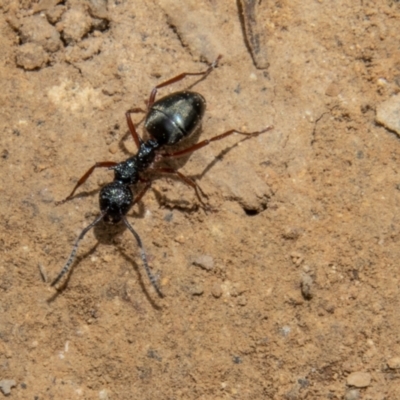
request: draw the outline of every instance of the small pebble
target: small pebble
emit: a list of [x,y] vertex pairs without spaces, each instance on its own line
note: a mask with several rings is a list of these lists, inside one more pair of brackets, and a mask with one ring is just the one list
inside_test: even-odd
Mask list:
[[199,296],[203,294],[204,293],[204,289],[202,285],[200,284],[194,284],[190,289],[190,293],[194,296]]
[[391,97],[387,100],[379,105],[378,105],[376,113],[376,121],[384,126],[400,135],[400,95],[396,95]]
[[185,242],[185,237],[182,235],[178,235],[173,239],[180,244],[184,244]]
[[11,392],[11,388],[16,386],[16,384],[15,380],[10,380],[6,379],[0,381],[0,389],[5,396],[8,396]]
[[354,389],[347,391],[344,397],[344,400],[358,400],[360,398],[360,394],[359,390],[355,389]]
[[85,13],[83,9],[71,8],[63,14],[62,19],[64,29],[62,34],[64,39],[67,43],[76,42],[80,41],[90,30],[91,26],[91,20],[89,16]]
[[303,297],[307,300],[311,300],[313,296],[313,280],[311,276],[307,274],[305,274],[302,276],[301,285],[301,292]]
[[301,254],[297,252],[294,252],[290,254],[292,261],[297,267],[304,261],[304,256]]
[[288,326],[283,326],[280,331],[282,335],[282,336],[286,337],[290,334],[291,330],[292,329]]
[[205,270],[210,271],[214,268],[214,261],[212,256],[208,255],[202,255],[198,257],[193,261],[193,263],[194,265],[199,267]]
[[358,371],[350,374],[347,378],[347,385],[356,387],[361,388],[369,386],[371,382],[371,374],[364,372]]
[[331,82],[327,88],[324,94],[330,97],[335,97],[339,95],[341,91],[341,89],[339,85],[335,82]]
[[60,35],[56,28],[48,22],[46,18],[39,15],[35,15],[22,19],[23,23],[19,29],[19,33],[20,37],[22,43],[33,43],[38,45],[46,51],[52,53],[58,51],[62,47],[62,43],[60,39]]
[[101,19],[106,19],[108,18],[107,5],[107,0],[89,0],[88,3],[90,14],[94,17]]
[[168,222],[171,222],[173,219],[173,212],[170,212],[170,211],[166,213],[164,217],[164,220]]
[[246,306],[247,302],[247,300],[245,296],[239,296],[237,301],[238,305],[242,306]]
[[113,154],[117,153],[118,149],[118,143],[116,142],[114,142],[110,144],[109,148],[109,152],[112,154]]
[[107,389],[103,389],[99,391],[99,400],[108,400],[110,399]]
[[240,356],[233,356],[232,359],[233,359],[233,363],[236,364],[241,364],[243,362]]
[[23,68],[26,70],[32,70],[41,68],[46,65],[49,59],[48,55],[41,46],[34,43],[25,43],[18,48],[16,55],[16,62],[18,66]]
[[[60,6],[53,7],[44,11],[46,11],[46,16],[49,22],[53,25],[55,25],[60,19],[62,15],[65,11],[65,6],[63,5],[58,5]],[[38,4],[36,10],[39,11],[43,11],[41,10],[40,9],[40,4]]]
[[220,298],[222,294],[222,289],[220,284],[215,283],[212,287],[211,290],[212,295],[216,298]]
[[392,369],[400,369],[400,357],[394,357],[390,359],[387,362],[388,367]]

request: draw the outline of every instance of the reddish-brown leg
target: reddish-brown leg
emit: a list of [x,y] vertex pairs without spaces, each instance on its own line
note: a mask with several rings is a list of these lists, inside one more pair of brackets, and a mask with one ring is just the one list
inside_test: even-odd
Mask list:
[[155,99],[158,89],[162,88],[169,85],[177,82],[183,79],[188,76],[201,76],[201,75],[205,78],[218,64],[219,61],[222,56],[220,54],[217,58],[205,71],[196,73],[182,73],[162,83],[161,83],[154,87],[150,95],[149,100],[147,105],[148,109],[149,110],[154,103]]
[[139,149],[143,141],[137,133],[136,129],[131,117],[131,114],[140,112],[145,113],[146,111],[140,108],[134,108],[129,110],[125,113],[128,126],[130,132],[133,138],[138,149]]
[[142,190],[139,193],[135,198],[133,202],[134,205],[140,201],[151,186],[151,181],[141,179],[141,181],[146,183]]
[[200,149],[208,145],[212,142],[220,140],[236,132],[236,133],[250,137],[253,137],[273,129],[273,126],[269,126],[261,131],[253,132],[243,132],[233,129],[209,139],[207,139],[188,148],[172,153],[160,153],[161,157],[165,158],[169,158],[178,157],[191,153]]
[[158,168],[154,169],[151,169],[148,171],[152,172],[164,174],[169,174],[177,176],[180,180],[186,184],[194,189],[197,197],[199,201],[203,206],[205,208],[207,208],[207,206],[203,201],[200,195],[201,190],[200,189],[198,185],[191,179],[178,171],[172,168]]
[[72,191],[69,196],[68,196],[63,200],[56,202],[56,205],[62,204],[71,199],[75,192],[88,178],[93,172],[95,168],[104,168],[116,166],[119,163],[108,161],[104,161],[106,162],[99,162],[92,166],[79,180]]

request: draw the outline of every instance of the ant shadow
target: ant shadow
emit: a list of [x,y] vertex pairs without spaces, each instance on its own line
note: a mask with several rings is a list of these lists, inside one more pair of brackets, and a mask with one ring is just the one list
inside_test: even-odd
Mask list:
[[150,294],[144,282],[142,274],[140,271],[141,268],[138,265],[132,258],[121,249],[119,247],[119,250],[120,254],[124,257],[127,262],[133,266],[133,268],[137,274],[138,278],[138,281],[141,288],[147,299],[153,308],[159,311],[162,310],[162,307],[156,303],[152,296]]
[[[203,190],[199,184],[199,182],[217,163],[221,162],[226,155],[237,147],[243,142],[252,138],[250,135],[225,148],[218,153],[208,165],[206,165],[202,172],[187,177],[195,182],[202,196],[206,199],[208,199],[208,195]],[[157,201],[160,205],[170,204],[172,208],[177,208],[183,211],[191,212],[202,207],[198,204],[192,204],[188,201],[184,200],[174,201],[169,200],[165,195],[163,195],[153,187],[151,188],[155,194]],[[176,170],[180,170],[189,160],[192,154],[192,152],[182,157],[175,159],[169,159],[162,162]],[[151,180],[156,180],[164,178],[172,179],[177,181],[182,182],[177,176],[170,174],[155,174],[155,178]],[[192,145],[196,142],[196,138],[190,138],[194,139],[180,147],[183,149]],[[180,151],[179,147],[176,151]]]
[[252,136],[248,136],[243,138],[230,146],[225,148],[218,153],[214,158],[214,160],[209,163],[203,170],[200,174],[197,174],[192,177],[197,180],[201,180],[217,163],[221,162],[226,155],[231,151],[237,147],[243,142],[248,140],[252,138]]
[[[252,136],[247,136],[220,151],[208,165],[204,168],[202,172],[188,177],[196,182],[202,196],[206,199],[209,198],[198,183],[217,163],[221,162],[228,153],[233,150],[243,142],[252,138]],[[193,212],[200,208],[199,204],[192,204],[188,201],[184,200],[174,201],[170,200],[159,191],[152,187],[154,193],[157,201],[160,206],[167,206],[169,208],[176,208],[186,212]],[[189,153],[181,157],[163,160],[159,163],[160,167],[167,166],[175,170],[179,170],[185,166],[193,153]],[[204,130],[200,128],[191,135],[185,138],[179,143],[171,147],[174,151],[179,151],[189,147],[198,142],[200,137]],[[171,179],[182,182],[178,177],[172,174],[154,172],[150,181],[154,181],[165,178]],[[85,198],[94,195],[99,192],[99,188],[94,190],[81,192],[75,195],[74,198]],[[138,204],[139,208],[138,212],[135,212],[131,215],[135,218],[143,218],[145,211],[144,203],[141,200]],[[122,144],[125,139],[129,140],[130,134],[128,130],[121,140],[120,145],[122,152],[132,156]],[[148,139],[146,133],[144,140]]]
[[[124,224],[108,225],[103,222],[96,225],[93,229],[94,234],[98,242],[88,251],[84,254],[78,257],[73,263],[63,283],[56,288],[56,292],[47,299],[47,303],[53,303],[67,288],[70,280],[80,262],[94,254],[100,244],[107,245],[113,245],[115,237],[123,234],[127,229]],[[118,246],[118,249],[121,255],[132,265],[138,276],[138,281],[141,288],[152,307],[157,310],[161,310],[163,308],[157,304],[144,284],[143,278],[140,266],[124,251]],[[139,202],[139,212],[135,212],[132,216],[137,218],[139,217],[144,218],[145,208],[143,202]]]
[[49,304],[53,303],[67,288],[70,280],[74,272],[76,267],[77,267],[81,260],[85,259],[95,253],[96,250],[99,243],[96,243],[95,246],[84,254],[78,257],[77,258],[73,264],[63,283],[56,288],[56,292],[51,295],[46,301]]

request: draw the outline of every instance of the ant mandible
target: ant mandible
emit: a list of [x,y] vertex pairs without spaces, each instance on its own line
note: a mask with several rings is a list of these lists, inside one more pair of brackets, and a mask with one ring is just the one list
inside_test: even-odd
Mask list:
[[[151,186],[151,179],[145,176],[145,172],[164,174],[172,174],[194,189],[197,197],[202,204],[198,185],[192,180],[173,168],[157,168],[157,162],[163,159],[180,157],[198,150],[215,141],[220,140],[234,133],[253,137],[272,129],[272,125],[258,132],[243,132],[233,129],[227,131],[210,139],[204,140],[183,150],[170,153],[160,151],[166,146],[174,145],[193,133],[199,126],[205,111],[206,102],[203,96],[197,93],[189,91],[181,91],[173,93],[155,101],[157,92],[161,88],[177,82],[188,76],[202,76],[201,80],[205,79],[214,68],[216,68],[221,57],[220,55],[205,71],[193,73],[184,72],[154,87],[147,103],[147,111],[137,108],[130,109],[126,113],[126,119],[129,130],[138,149],[135,155],[120,163],[109,161],[98,162],[89,169],[78,181],[69,196],[56,204],[62,204],[71,199],[78,188],[86,181],[96,168],[107,168],[114,171],[114,180],[103,187],[99,194],[100,215],[80,233],[65,264],[50,286],[55,286],[69,270],[75,258],[79,243],[83,239],[87,232],[102,220],[110,224],[115,224],[122,221],[135,238],[140,249],[142,261],[150,282],[159,296],[163,297],[156,280],[148,265],[146,253],[139,235],[128,222],[126,215],[133,205],[139,202]],[[144,127],[150,137],[145,142],[137,133],[131,115],[139,112],[145,112]],[[144,184],[143,188],[135,196],[132,187],[138,183]]]

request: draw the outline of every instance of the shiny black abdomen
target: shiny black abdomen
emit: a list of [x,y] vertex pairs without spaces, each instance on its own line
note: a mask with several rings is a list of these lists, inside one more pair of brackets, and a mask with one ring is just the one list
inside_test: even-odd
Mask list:
[[187,91],[173,93],[160,99],[153,104],[146,117],[145,126],[148,133],[158,142],[160,146],[177,144],[183,138],[188,136],[196,130],[200,123],[205,111],[206,106],[206,102],[203,96],[198,93]]

